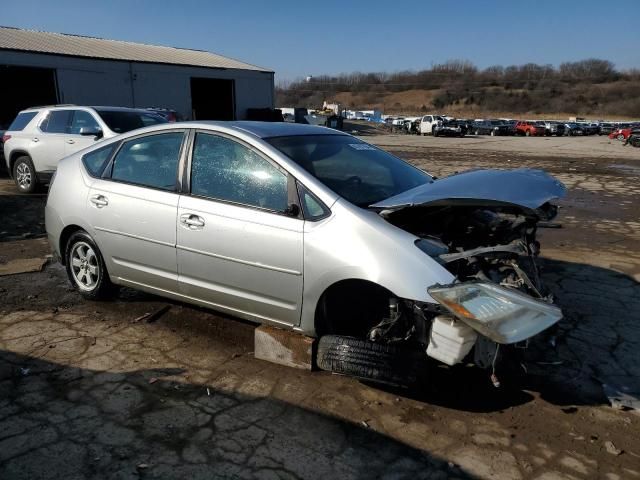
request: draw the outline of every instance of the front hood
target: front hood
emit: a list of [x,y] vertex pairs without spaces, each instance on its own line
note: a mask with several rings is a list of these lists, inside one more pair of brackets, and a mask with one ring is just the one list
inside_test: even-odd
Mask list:
[[502,206],[517,207],[532,213],[551,200],[563,197],[567,190],[561,182],[542,170],[530,169],[501,170],[493,169],[485,170],[474,170],[452,175],[414,188],[371,205],[370,208],[393,211],[413,206],[435,206],[456,205],[479,206]]

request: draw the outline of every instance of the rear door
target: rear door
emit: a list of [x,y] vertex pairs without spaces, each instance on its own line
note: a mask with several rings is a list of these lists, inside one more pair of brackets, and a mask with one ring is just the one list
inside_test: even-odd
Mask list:
[[255,149],[233,138],[207,132],[197,132],[194,139],[190,173],[190,195],[181,195],[178,212],[177,247],[179,281],[181,293],[204,304],[223,309],[246,318],[286,325],[295,325],[299,323],[302,299],[303,275],[303,219],[297,215],[291,216],[285,212],[292,201],[297,202],[294,179]]
[[40,123],[35,134],[32,136],[29,151],[35,167],[37,171],[54,171],[57,167],[58,162],[65,156],[65,142],[72,115],[72,110],[51,110]]
[[185,134],[184,130],[173,131],[147,134],[132,138],[122,143],[102,177],[93,181],[87,201],[90,221],[94,228],[97,242],[105,258],[110,275],[119,279],[121,283],[150,290],[177,292],[176,241],[176,218],[179,197],[177,175]]

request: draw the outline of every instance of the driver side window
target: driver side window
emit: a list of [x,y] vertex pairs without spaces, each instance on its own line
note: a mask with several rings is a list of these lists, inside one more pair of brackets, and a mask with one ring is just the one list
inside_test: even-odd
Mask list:
[[276,212],[284,212],[288,205],[288,179],[286,174],[281,171],[249,147],[222,136],[202,133],[197,133],[193,150],[191,178],[191,194],[264,209]]
[[99,125],[93,116],[88,112],[81,110],[74,110],[69,133],[75,135],[79,135],[82,128],[91,130],[96,131],[100,128]]

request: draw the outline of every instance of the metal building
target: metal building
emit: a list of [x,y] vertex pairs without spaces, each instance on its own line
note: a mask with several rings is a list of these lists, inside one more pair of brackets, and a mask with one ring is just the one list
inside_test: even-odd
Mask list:
[[152,107],[173,109],[186,119],[206,119],[225,120],[244,119],[248,108],[274,108],[274,72],[270,70],[204,51],[150,45],[65,34],[25,30],[0,26],[0,129],[11,122],[19,110],[32,106],[63,103],[136,107]]

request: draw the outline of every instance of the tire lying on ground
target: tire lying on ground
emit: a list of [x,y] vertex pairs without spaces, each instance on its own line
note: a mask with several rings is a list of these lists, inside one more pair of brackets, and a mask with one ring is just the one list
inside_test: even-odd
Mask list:
[[401,348],[396,345],[376,343],[358,338],[345,336],[327,335],[320,338],[317,353],[317,365],[321,369],[362,379],[398,386],[409,386],[415,384],[425,376],[427,365],[425,354],[415,349]]

